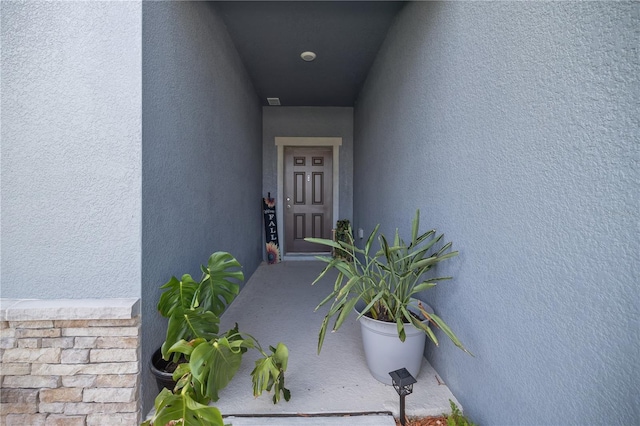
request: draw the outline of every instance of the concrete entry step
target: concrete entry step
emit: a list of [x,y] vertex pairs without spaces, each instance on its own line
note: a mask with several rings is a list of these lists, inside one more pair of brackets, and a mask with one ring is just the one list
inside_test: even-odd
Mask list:
[[337,413],[335,414],[312,415],[272,416],[240,417],[232,416],[224,417],[225,424],[229,424],[233,426],[396,426],[394,418],[391,413],[385,414],[376,413],[374,414],[343,414]]

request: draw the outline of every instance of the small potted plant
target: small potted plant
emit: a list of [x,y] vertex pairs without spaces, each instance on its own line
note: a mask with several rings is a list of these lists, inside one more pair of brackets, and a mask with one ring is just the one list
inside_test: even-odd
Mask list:
[[257,397],[264,391],[274,390],[273,402],[277,403],[281,397],[288,401],[291,393],[285,387],[285,373],[288,360],[288,348],[280,342],[267,353],[255,338],[239,331],[237,323],[234,328],[223,333],[219,333],[220,316],[239,292],[239,284],[244,278],[240,264],[230,253],[216,252],[211,255],[206,266],[202,266],[203,275],[200,281],[195,281],[188,273],[179,280],[174,276],[161,287],[164,291],[159,300],[158,309],[163,316],[169,319],[165,341],[152,360],[152,370],[160,370],[169,363],[174,364],[174,371],[170,373],[175,384],[163,387],[155,400],[155,414],[142,425],[191,424],[224,425],[220,411],[208,403],[219,399],[218,392],[230,382],[241,364],[242,355],[249,349],[255,349],[262,356],[256,362],[252,372],[253,394]]
[[[337,221],[335,233],[335,242],[343,242],[347,243],[351,241],[349,239],[350,225],[350,221],[347,219],[343,219]],[[341,257],[350,262],[350,254],[343,249],[334,248],[333,253],[333,257]]]
[[[427,305],[415,298],[422,292],[451,277],[427,277],[427,272],[438,263],[456,256],[459,252],[450,250],[453,243],[443,243],[443,234],[437,235],[435,229],[419,234],[419,209],[413,221],[411,239],[407,245],[400,237],[397,230],[391,243],[384,235],[378,233],[380,225],[376,226],[368,238],[363,249],[356,247],[351,227],[348,229],[346,241],[334,241],[326,239],[306,238],[306,241],[325,245],[347,252],[349,256],[333,257],[319,256],[327,265],[312,284],[318,282],[331,268],[338,271],[337,279],[330,293],[315,309],[332,302],[330,308],[323,320],[319,333],[318,348],[320,352],[331,318],[336,317],[331,331],[337,331],[352,311],[356,311],[360,321],[367,364],[373,376],[382,383],[391,384],[389,372],[404,367],[416,378],[421,367],[426,335],[438,346],[438,340],[431,327],[439,328],[456,346],[469,353],[445,322]],[[380,247],[375,253],[371,247],[377,238]]]

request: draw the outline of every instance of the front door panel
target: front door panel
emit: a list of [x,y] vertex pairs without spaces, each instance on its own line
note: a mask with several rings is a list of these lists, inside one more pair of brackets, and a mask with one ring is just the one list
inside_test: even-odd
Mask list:
[[285,253],[318,252],[327,251],[327,247],[305,242],[305,237],[331,238],[332,218],[332,148],[292,147],[285,147],[284,163],[285,233]]

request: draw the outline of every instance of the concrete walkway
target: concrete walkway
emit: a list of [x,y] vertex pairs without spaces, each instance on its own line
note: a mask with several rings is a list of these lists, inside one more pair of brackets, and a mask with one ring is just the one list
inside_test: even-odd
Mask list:
[[[314,313],[314,308],[328,293],[335,279],[335,274],[314,286],[310,285],[325,265],[318,261],[302,261],[296,260],[273,265],[262,264],[248,281],[239,295],[222,317],[220,330],[224,331],[238,322],[240,330],[256,337],[265,348],[281,341],[289,347],[290,355],[285,384],[292,394],[291,401],[273,404],[269,394],[253,399],[250,375],[256,358],[252,353],[247,353],[235,378],[220,394],[220,400],[215,404],[234,426],[257,425],[366,425],[395,426],[390,413],[397,417],[399,412],[399,398],[393,387],[378,382],[369,373],[363,352],[359,326],[353,314],[337,333],[327,334],[321,354],[317,355],[317,334],[326,309]],[[406,397],[406,411],[408,416],[434,416],[450,412],[449,398],[461,407],[446,385],[440,383],[436,372],[425,359],[412,394]],[[362,416],[364,412],[378,415]]]

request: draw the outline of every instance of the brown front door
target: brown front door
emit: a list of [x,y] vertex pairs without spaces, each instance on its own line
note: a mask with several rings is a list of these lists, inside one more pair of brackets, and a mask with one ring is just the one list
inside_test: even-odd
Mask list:
[[304,238],[308,237],[331,238],[332,220],[332,185],[332,149],[321,147],[285,147],[284,156],[285,242],[285,253],[318,252],[328,251],[327,247],[305,242]]

